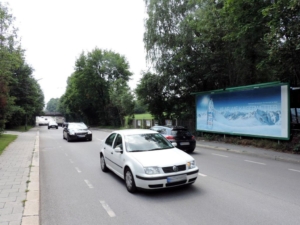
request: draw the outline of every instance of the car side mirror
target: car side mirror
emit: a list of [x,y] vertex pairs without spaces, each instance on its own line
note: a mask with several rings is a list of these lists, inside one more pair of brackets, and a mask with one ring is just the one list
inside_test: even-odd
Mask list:
[[177,143],[176,142],[172,142],[172,145],[175,147],[177,147]]
[[119,153],[123,153],[123,150],[118,146],[114,148],[115,152]]

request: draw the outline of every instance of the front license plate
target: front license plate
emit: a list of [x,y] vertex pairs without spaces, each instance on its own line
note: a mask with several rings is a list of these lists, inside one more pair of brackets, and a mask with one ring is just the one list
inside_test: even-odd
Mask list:
[[178,181],[187,180],[187,175],[185,174],[176,176],[168,177],[167,178],[167,183],[177,182]]
[[181,142],[180,145],[189,145],[191,143],[187,142]]
[[82,138],[86,136],[84,135],[78,135],[78,137]]

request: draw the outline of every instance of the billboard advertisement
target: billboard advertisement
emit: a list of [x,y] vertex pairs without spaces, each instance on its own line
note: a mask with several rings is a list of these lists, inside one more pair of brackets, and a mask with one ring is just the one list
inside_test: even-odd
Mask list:
[[279,84],[272,86],[261,86],[246,88],[247,86],[239,88],[234,88],[223,91],[208,92],[196,94],[196,130],[201,131],[220,133],[225,133],[233,135],[256,136],[271,138],[282,139],[288,140],[290,135],[289,128],[290,115],[289,102],[289,84]]

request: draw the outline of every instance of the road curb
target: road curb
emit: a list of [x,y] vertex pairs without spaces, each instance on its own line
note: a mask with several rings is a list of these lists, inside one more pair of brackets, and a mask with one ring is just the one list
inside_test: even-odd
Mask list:
[[27,193],[25,205],[22,220],[22,224],[20,225],[39,225],[40,198],[39,177],[39,131],[37,131],[36,139],[35,140],[35,144],[32,157],[32,161],[30,171],[28,189],[27,187],[28,192]]
[[276,155],[276,152],[272,152],[272,155],[268,154],[252,152],[240,150],[233,149],[221,147],[209,145],[196,144],[197,147],[199,147],[211,149],[217,150],[230,152],[235,153],[242,154],[264,158],[271,159],[279,161],[287,162],[296,163],[300,164],[300,160],[289,157],[284,157]]

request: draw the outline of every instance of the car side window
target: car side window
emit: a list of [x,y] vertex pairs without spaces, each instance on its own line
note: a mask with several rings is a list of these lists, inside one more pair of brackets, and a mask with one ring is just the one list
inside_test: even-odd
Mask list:
[[119,147],[119,148],[123,150],[122,137],[120,134],[118,134],[115,140],[113,148]]
[[110,145],[108,146],[112,146],[114,138],[115,138],[116,134],[114,133],[112,134],[106,139],[105,144]]

